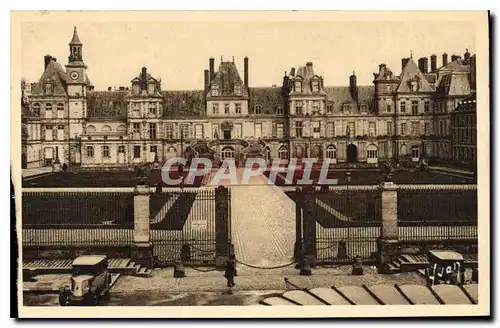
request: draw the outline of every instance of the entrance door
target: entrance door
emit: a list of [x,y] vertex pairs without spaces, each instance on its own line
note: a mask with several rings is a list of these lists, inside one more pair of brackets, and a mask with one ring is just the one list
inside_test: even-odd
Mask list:
[[223,130],[223,135],[224,139],[229,139],[227,140],[231,139],[231,131],[227,130],[226,130],[224,132]]
[[357,146],[353,144],[349,144],[347,147],[347,162],[350,163],[356,163],[358,158],[358,153]]

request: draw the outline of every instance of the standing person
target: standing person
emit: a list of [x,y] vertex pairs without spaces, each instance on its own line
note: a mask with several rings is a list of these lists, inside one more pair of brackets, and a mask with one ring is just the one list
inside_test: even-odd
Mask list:
[[231,287],[235,286],[234,280],[234,276],[236,276],[236,265],[234,260],[229,260],[226,262],[226,266],[225,273],[224,275],[227,280],[227,287]]

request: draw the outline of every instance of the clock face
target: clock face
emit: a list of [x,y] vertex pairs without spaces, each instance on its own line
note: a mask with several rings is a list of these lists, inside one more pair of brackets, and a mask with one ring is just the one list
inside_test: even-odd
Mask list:
[[70,77],[74,80],[78,79],[79,76],[78,72],[74,71],[72,73],[71,71]]

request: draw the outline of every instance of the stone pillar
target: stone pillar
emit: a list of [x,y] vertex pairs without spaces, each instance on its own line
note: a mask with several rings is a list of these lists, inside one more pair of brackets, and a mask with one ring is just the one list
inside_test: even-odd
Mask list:
[[229,237],[230,235],[230,224],[229,207],[230,197],[228,187],[220,186],[215,189],[215,209],[216,249],[216,267],[219,269],[224,269],[227,261],[234,251]]
[[303,246],[305,257],[308,261],[311,266],[315,266],[317,257],[316,240],[316,221],[315,204],[316,200],[315,189],[313,186],[308,186],[303,189],[303,237]]
[[131,254],[132,260],[138,264],[151,268],[153,267],[152,246],[150,239],[150,191],[148,185],[136,185],[134,192],[134,221],[133,244]]
[[298,186],[295,191],[295,197],[296,207],[295,205],[296,212],[295,221],[296,219],[296,224],[295,228],[296,232],[296,238],[294,248],[294,258],[298,264],[302,259],[303,250],[302,239],[302,209],[303,205],[302,198],[302,191]]
[[381,210],[382,216],[381,229],[381,233],[378,246],[379,252],[379,266],[378,264],[379,273],[388,273],[387,270],[386,265],[399,255],[399,236],[397,210],[397,192],[396,185],[392,182],[384,182],[380,185],[381,199]]

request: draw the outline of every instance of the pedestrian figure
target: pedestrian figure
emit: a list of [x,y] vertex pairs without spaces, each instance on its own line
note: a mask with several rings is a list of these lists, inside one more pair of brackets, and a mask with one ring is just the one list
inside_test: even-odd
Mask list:
[[160,182],[158,182],[156,186],[156,188],[155,193],[157,194],[161,194],[162,192],[162,183]]
[[234,279],[234,275],[235,277],[237,273],[236,270],[236,265],[234,260],[228,260],[226,263],[226,267],[224,276],[227,280],[227,287],[231,287],[235,286]]

